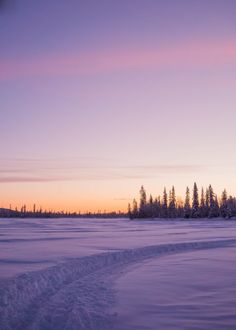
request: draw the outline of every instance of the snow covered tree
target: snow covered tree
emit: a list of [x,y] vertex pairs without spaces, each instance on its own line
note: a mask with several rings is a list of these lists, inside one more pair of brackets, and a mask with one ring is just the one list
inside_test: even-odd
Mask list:
[[236,215],[236,207],[235,198],[234,198],[231,196],[229,196],[228,201],[227,200],[228,206],[229,218],[231,218],[231,217]]
[[191,217],[196,218],[200,216],[199,211],[199,203],[198,190],[196,182],[194,183],[193,192],[193,199],[192,208]]
[[[200,201],[199,200],[198,188],[195,181],[193,188],[192,205],[190,201],[190,191],[187,186],[186,191],[185,202],[182,201],[181,197],[176,198],[176,195],[174,185],[169,192],[169,196],[167,196],[166,188],[164,188],[163,197],[158,196],[158,198],[153,199],[151,194],[147,202],[147,197],[146,192],[143,186],[141,186],[140,193],[140,203],[139,209],[135,198],[133,201],[133,205],[128,204],[128,215],[132,218],[138,217],[143,218],[151,217],[156,218],[161,217],[165,218],[184,217],[186,218],[207,217],[211,218],[221,216],[225,218],[236,216],[236,198],[231,196],[227,197],[227,193],[225,189],[219,201],[216,194],[215,194],[211,185],[205,189],[205,193],[202,187]],[[24,211],[24,207],[22,207],[22,212]]]
[[146,193],[146,192],[143,186],[141,186],[140,193],[140,208],[145,207],[147,202]]
[[154,214],[154,204],[152,195],[150,195],[148,204],[147,205],[147,213],[148,217],[152,217],[156,216]]
[[212,186],[210,184],[209,186],[209,204],[210,202],[209,208],[209,212],[208,217],[211,218],[218,217],[219,215],[219,211],[218,202],[213,190]]
[[150,195],[149,200],[149,204],[152,205],[153,203],[153,199],[152,195]]
[[169,198],[169,217],[174,218],[176,217],[176,199],[175,190],[174,186],[172,186],[172,190],[170,191]]
[[131,220],[132,218],[132,212],[130,202],[128,205],[128,215]]
[[219,215],[219,204],[218,197],[215,193],[215,206],[217,214],[217,218]]
[[225,189],[224,190],[222,193],[220,207],[220,216],[224,218],[229,218],[231,215],[230,209],[228,203],[229,205],[228,200],[227,193]]
[[140,193],[140,199],[139,214],[141,218],[143,218],[147,217],[147,201],[146,192],[143,186],[141,186]]
[[220,207],[220,216],[224,218],[227,217],[227,193],[225,189],[224,189],[222,193]]
[[159,195],[157,199],[156,197],[153,204],[154,212],[154,217],[158,218],[159,217],[161,216],[161,206],[160,197]]
[[137,218],[138,216],[138,205],[136,199],[133,199],[132,212],[132,216],[133,218]]
[[188,187],[186,189],[186,193],[184,207],[184,216],[185,218],[189,218],[191,214],[190,198],[190,191]]
[[176,216],[176,217],[180,218],[184,217],[184,204],[181,198],[180,197],[177,199],[176,206],[176,213],[177,211]]
[[203,186],[201,191],[200,206],[200,217],[204,218],[206,215],[206,209],[205,200],[205,196]]
[[163,194],[163,198],[161,208],[161,214],[163,218],[167,218],[168,216],[168,206],[167,195],[166,188],[164,188]]
[[168,211],[169,209],[169,205],[170,207],[172,197],[171,192],[171,190],[169,190],[168,197]]
[[210,209],[210,197],[209,188],[206,188],[206,192],[205,203],[205,216],[208,217]]

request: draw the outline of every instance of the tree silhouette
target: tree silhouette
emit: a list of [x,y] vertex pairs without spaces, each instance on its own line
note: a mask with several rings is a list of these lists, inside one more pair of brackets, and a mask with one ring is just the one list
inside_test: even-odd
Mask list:
[[167,195],[166,188],[164,188],[163,194],[163,198],[161,208],[161,213],[163,218],[167,218],[168,216],[168,206]]
[[196,182],[194,183],[193,192],[193,198],[192,209],[191,216],[192,218],[196,218],[200,216],[199,209],[199,203],[198,190]]
[[175,189],[173,185],[172,188],[170,192],[169,201],[169,215],[171,218],[175,218],[176,216],[176,200]]
[[140,190],[140,198],[139,209],[135,198],[133,201],[132,211],[128,205],[128,213],[131,218],[174,218],[178,217],[191,218],[213,218],[218,217],[231,218],[232,216],[236,216],[236,198],[227,196],[226,189],[223,192],[219,200],[215,194],[211,185],[207,186],[205,193],[203,187],[201,190],[200,205],[199,202],[199,196],[196,181],[193,186],[192,204],[191,206],[190,199],[191,201],[189,187],[186,188],[186,194],[184,204],[181,198],[177,199],[174,185],[169,192],[169,196],[167,196],[166,187],[164,188],[162,200],[160,196],[154,199],[151,194],[147,202],[146,192],[143,185]]
[[185,218],[189,218],[191,214],[190,198],[190,191],[188,187],[186,189],[186,193],[184,207],[184,216]]

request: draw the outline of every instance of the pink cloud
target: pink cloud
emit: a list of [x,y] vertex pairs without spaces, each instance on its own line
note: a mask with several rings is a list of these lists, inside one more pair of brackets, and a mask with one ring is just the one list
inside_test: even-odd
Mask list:
[[[94,163],[95,159],[76,159],[48,159],[26,158],[6,159],[2,158],[0,164],[0,183],[41,182],[71,181],[108,180],[133,179],[139,179],[155,177],[168,173],[170,174],[191,173],[200,172],[207,168],[203,165],[195,164],[153,164],[149,165],[145,164],[134,165],[116,165],[114,161],[109,164],[102,163],[96,164]],[[97,161],[102,160],[98,158]]]
[[0,80],[14,79],[23,77],[36,76],[74,75],[91,75],[122,70],[137,69],[183,68],[187,68],[216,67],[228,65],[236,65],[236,40],[234,41],[210,42],[197,42],[188,44],[157,49],[145,50],[122,50],[112,51],[65,55],[61,54],[48,55],[31,59],[21,59],[18,61],[0,59]]

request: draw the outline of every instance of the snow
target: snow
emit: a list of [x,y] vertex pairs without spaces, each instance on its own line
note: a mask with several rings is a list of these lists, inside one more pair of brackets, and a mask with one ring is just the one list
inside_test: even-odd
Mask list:
[[0,226],[0,329],[110,329],[121,330],[166,328],[167,329],[218,329],[236,329],[236,320],[234,306],[236,306],[235,283],[236,222],[219,220],[183,221],[178,220],[164,221],[130,221],[126,219],[0,219]]
[[115,283],[116,297],[117,302],[113,309],[119,316],[119,322],[116,323],[114,329],[119,330],[128,329],[132,330],[137,329],[143,329],[147,330],[158,329],[236,329],[236,279],[234,275],[236,268],[235,263],[236,247],[220,246],[211,250],[187,251],[177,255],[170,255],[159,259],[155,258],[135,265],[130,267],[129,271],[124,273]]

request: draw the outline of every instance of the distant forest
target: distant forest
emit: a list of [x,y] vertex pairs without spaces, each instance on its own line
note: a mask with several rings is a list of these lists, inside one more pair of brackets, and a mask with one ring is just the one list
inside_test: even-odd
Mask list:
[[0,208],[0,218],[114,218],[127,217],[127,213],[121,212],[122,211],[114,212],[108,212],[104,211],[104,212],[99,211],[97,212],[89,212],[89,211],[85,213],[67,212],[62,211],[60,212],[49,210],[42,210],[41,208],[37,210],[35,205],[33,206],[33,210],[27,210],[27,209],[26,205],[23,205],[20,210],[15,209],[13,210],[11,209],[11,205],[9,209],[4,208]]
[[140,190],[140,199],[139,204],[134,198],[132,205],[128,204],[128,214],[130,219],[139,218],[218,218],[216,217],[230,218],[236,215],[236,197],[228,196],[225,189],[219,199],[216,194],[215,194],[211,185],[205,190],[202,187],[200,197],[196,182],[194,183],[192,196],[191,198],[189,186],[186,190],[185,200],[177,199],[174,186],[172,188],[167,195],[166,187],[164,188],[163,197],[159,196],[154,199],[151,194],[148,199],[143,185]]

